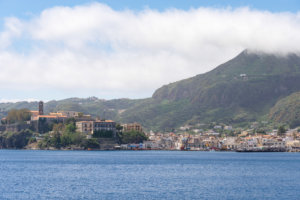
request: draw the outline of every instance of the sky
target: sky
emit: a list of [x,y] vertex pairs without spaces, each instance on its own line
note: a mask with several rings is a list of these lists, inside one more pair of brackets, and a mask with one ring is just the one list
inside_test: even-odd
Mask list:
[[117,0],[90,1],[86,0],[0,0],[0,102],[11,102],[23,100],[57,100],[72,97],[79,97],[83,98],[94,96],[103,99],[126,98],[146,98],[151,96],[155,90],[163,85],[204,73],[231,59],[245,49],[257,52],[272,53],[282,56],[292,53],[300,54],[300,0],[294,0],[185,0]]

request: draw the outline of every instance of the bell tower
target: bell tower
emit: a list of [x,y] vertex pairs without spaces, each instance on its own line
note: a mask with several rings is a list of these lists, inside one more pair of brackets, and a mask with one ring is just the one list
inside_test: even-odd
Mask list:
[[43,115],[44,113],[44,109],[43,106],[44,108],[43,101],[40,101],[39,104],[39,115]]

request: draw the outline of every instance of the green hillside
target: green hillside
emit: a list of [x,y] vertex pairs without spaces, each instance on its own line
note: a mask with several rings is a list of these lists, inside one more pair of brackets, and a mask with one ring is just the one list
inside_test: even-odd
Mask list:
[[277,102],[274,107],[272,107],[269,114],[269,118],[274,121],[288,124],[293,128],[297,126],[300,126],[300,92],[296,92],[291,95],[284,98]]
[[[56,101],[55,100],[44,103],[44,109],[45,113],[54,112],[65,110],[82,112],[87,114],[91,114],[92,116],[97,117],[108,119],[119,120],[119,114],[126,109],[143,100],[118,99],[106,101],[106,100],[99,99],[95,97],[88,98],[72,98]],[[27,108],[31,110],[37,110],[38,106],[38,102],[19,102],[15,103],[0,103],[0,117],[6,116],[8,111],[14,108],[16,109]]]

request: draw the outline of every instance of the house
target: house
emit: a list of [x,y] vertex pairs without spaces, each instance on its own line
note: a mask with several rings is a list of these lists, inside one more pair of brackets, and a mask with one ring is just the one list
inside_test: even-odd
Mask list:
[[93,121],[79,121],[81,122],[76,122],[76,130],[81,133],[87,134],[89,135],[93,133]]
[[217,129],[222,129],[222,126],[220,125],[216,125],[212,128]]
[[226,126],[225,125],[224,130],[233,130],[233,127],[231,126]]
[[134,122],[136,123],[123,124],[123,128],[124,132],[132,131],[143,132],[143,128],[142,128],[141,124]]
[[224,138],[222,142],[224,150],[225,149],[230,150],[235,149],[237,148],[237,144],[236,139],[235,137],[227,137],[225,138]]

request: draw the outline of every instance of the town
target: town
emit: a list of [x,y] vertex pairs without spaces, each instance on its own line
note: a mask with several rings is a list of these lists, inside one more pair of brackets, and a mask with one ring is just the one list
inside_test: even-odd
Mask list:
[[[80,112],[68,111],[50,112],[47,116],[44,112],[44,103],[40,101],[37,111],[24,110],[13,110],[9,112],[7,117],[2,119],[0,127],[1,137],[1,148],[51,149],[75,149],[79,150],[83,149],[94,150],[169,150],[202,151],[226,151],[249,152],[300,152],[300,128],[287,129],[283,126],[268,131],[262,130],[261,124],[267,124],[267,122],[254,122],[249,129],[235,128],[230,125],[212,123],[208,125],[206,124],[186,125],[173,130],[172,132],[163,132],[145,131],[140,123],[135,122],[124,124],[120,124],[112,120],[95,118],[90,115],[84,114]],[[18,139],[12,134],[21,132],[22,137]],[[17,145],[16,142],[21,140],[22,145]],[[11,141],[7,138],[11,138],[14,137]]]

